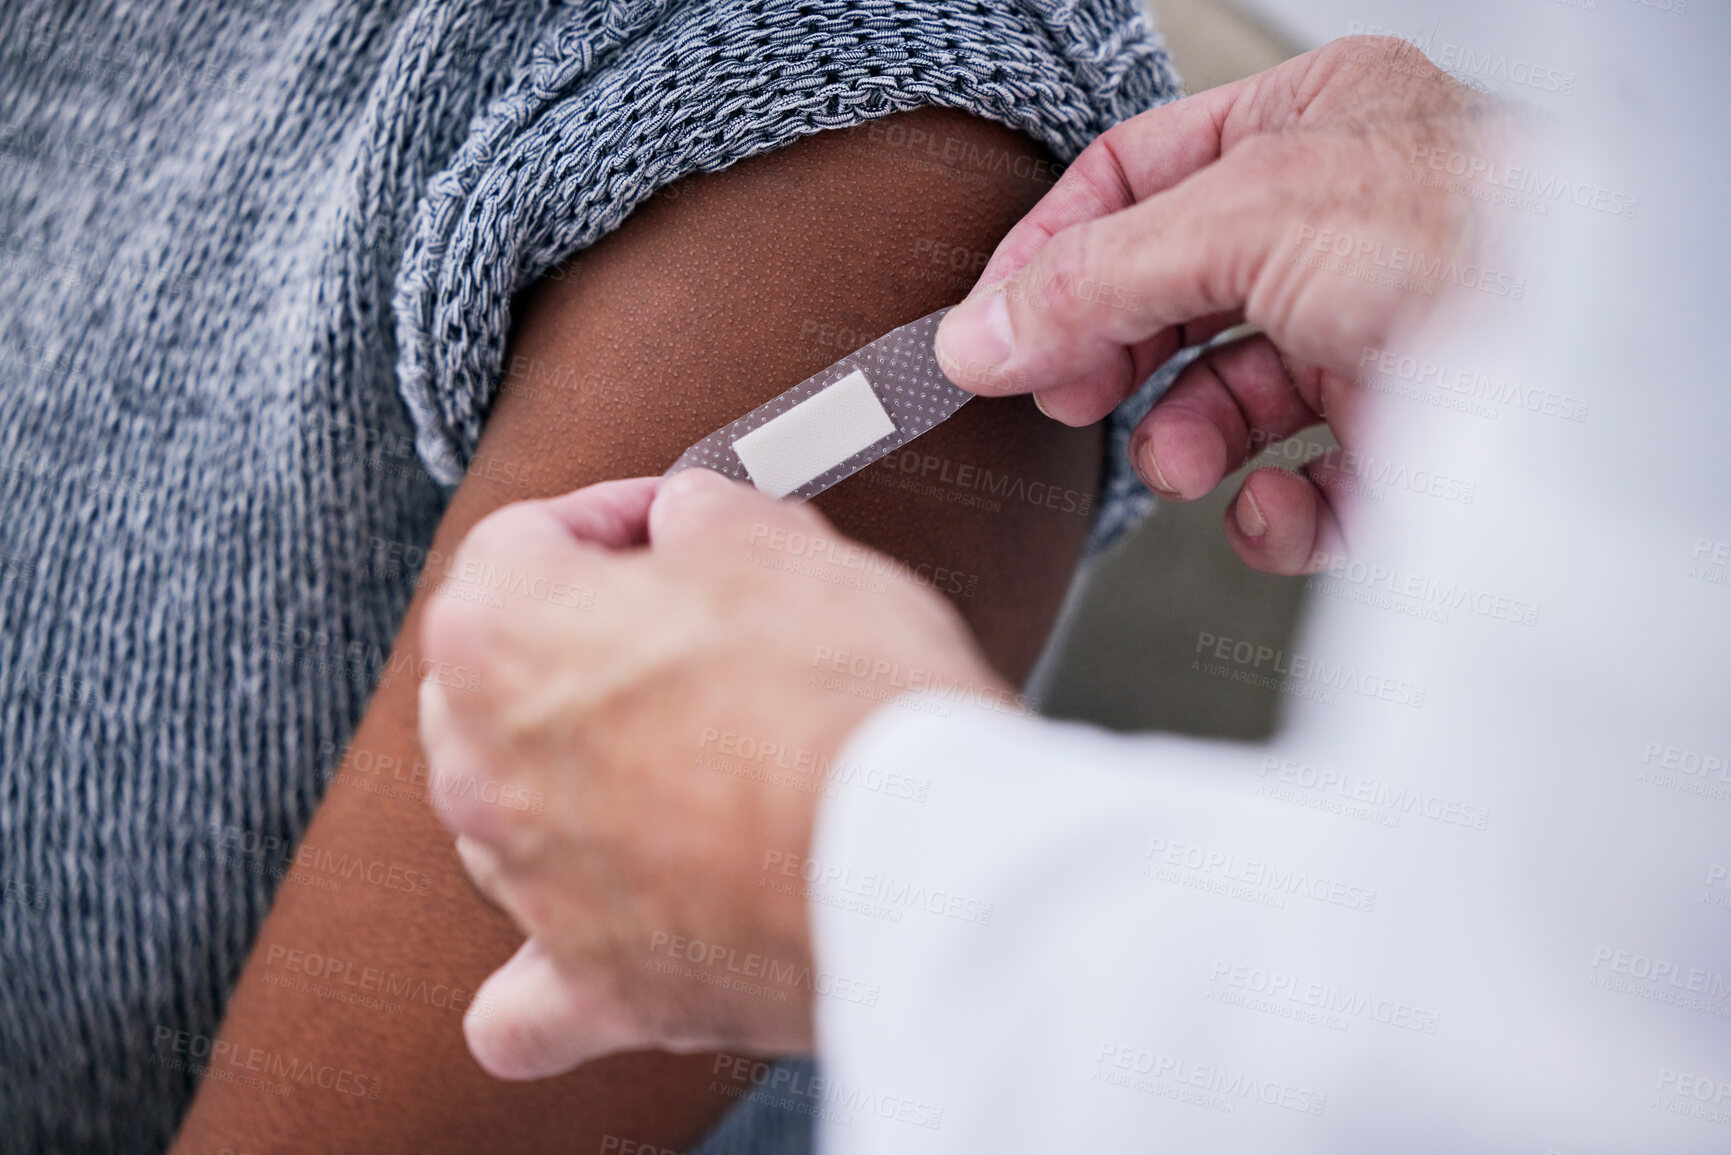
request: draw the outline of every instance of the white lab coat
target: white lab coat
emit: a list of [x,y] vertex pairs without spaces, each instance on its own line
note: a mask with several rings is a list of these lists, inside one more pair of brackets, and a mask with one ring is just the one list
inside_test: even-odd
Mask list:
[[[881,708],[841,755],[857,772],[824,803],[806,877],[816,940],[821,1083],[811,1087],[825,1152],[1328,1152],[1723,1153],[1731,1150],[1731,410],[1721,341],[1731,260],[1723,209],[1724,14],[1696,11],[1690,29],[1659,25],[1637,5],[1603,1],[1602,35],[1551,45],[1578,69],[1589,147],[1534,159],[1575,181],[1641,198],[1636,217],[1557,203],[1511,266],[1529,286],[1520,301],[1488,298],[1415,346],[1447,367],[1429,396],[1473,400],[1487,410],[1391,397],[1353,544],[1367,566],[1316,592],[1309,625],[1280,658],[1261,657],[1223,624],[1196,642],[1194,677],[1273,678],[1291,704],[1279,738],[1261,746],[1100,732],[927,697]],[[914,793],[871,788],[875,771],[929,784]]]

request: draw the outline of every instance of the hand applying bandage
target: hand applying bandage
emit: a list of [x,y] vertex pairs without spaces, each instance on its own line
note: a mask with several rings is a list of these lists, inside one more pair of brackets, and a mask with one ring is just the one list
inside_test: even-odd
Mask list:
[[[1525,283],[1478,260],[1473,201],[1446,177],[1463,163],[1490,155],[1509,120],[1505,106],[1452,80],[1404,40],[1345,38],[1250,78],[1141,114],[1096,139],[997,249],[972,296],[948,314],[938,333],[938,355],[952,381],[980,395],[1032,393],[1047,415],[1076,426],[1100,420],[1173,353],[1247,320],[1263,335],[1214,348],[1189,367],[1135,430],[1131,458],[1144,481],[1162,497],[1202,498],[1265,444],[1325,420],[1347,451],[1362,441],[1363,393],[1355,379],[1408,325],[1452,290],[1518,299]],[[1226,534],[1246,564],[1272,573],[1299,573],[1340,548],[1339,497],[1355,489],[1333,459],[1295,473],[1266,467],[1251,474],[1226,514]]]
[[[477,886],[511,915],[530,938],[479,992],[464,1026],[472,1052],[488,1071],[503,1078],[547,1077],[609,1052],[649,1047],[809,1051],[813,1032],[810,982],[812,956],[804,897],[757,886],[768,852],[805,853],[825,768],[851,732],[892,689],[873,685],[871,670],[893,667],[934,683],[1006,695],[948,603],[886,564],[887,590],[864,590],[811,573],[854,550],[813,508],[780,503],[708,471],[690,470],[670,479],[606,482],[555,500],[514,505],[485,518],[466,538],[452,572],[507,574],[503,607],[455,597],[437,599],[424,619],[425,656],[481,671],[476,690],[423,683],[420,724],[439,809]],[[747,959],[765,960],[751,983],[718,983]],[[858,655],[865,675],[833,670],[835,654]],[[779,552],[802,566],[763,564]],[[547,596],[554,589],[584,591],[581,598]]]
[[[526,1079],[565,1070],[599,1054],[647,1046],[792,1051],[811,1046],[811,985],[775,986],[774,974],[810,975],[810,934],[802,891],[759,887],[767,855],[808,848],[823,767],[894,686],[873,678],[877,669],[920,670],[931,680],[1005,695],[947,603],[890,567],[886,593],[818,575],[833,554],[792,545],[821,538],[852,551],[814,510],[785,505],[699,469],[663,481],[614,482],[497,512],[473,529],[452,569],[507,575],[505,605],[442,597],[424,619],[425,657],[482,671],[477,691],[426,685],[420,722],[440,809],[478,886],[519,923],[529,941],[485,986],[464,1026],[473,1052],[494,1075]],[[998,250],[977,294],[945,319],[937,343],[952,379],[976,393],[1035,392],[1048,413],[1072,424],[1097,420],[1172,351],[1248,319],[1267,335],[1213,351],[1189,370],[1137,432],[1136,463],[1155,488],[1170,496],[1199,497],[1245,459],[1256,433],[1279,437],[1326,418],[1345,444],[1357,436],[1354,376],[1365,349],[1380,345],[1432,296],[1339,274],[1326,260],[1340,237],[1432,261],[1465,259],[1471,201],[1405,178],[1422,157],[1468,147],[1494,105],[1453,83],[1398,41],[1352,40],[1127,123],[1090,148]],[[1324,468],[1301,476],[1265,470],[1252,477],[1228,514],[1227,533],[1250,564],[1284,573],[1303,570],[1338,534]],[[583,610],[535,591],[581,588]]]

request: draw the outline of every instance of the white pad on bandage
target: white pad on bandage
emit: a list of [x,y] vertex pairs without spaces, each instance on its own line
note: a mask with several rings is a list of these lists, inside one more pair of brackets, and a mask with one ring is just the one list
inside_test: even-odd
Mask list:
[[895,424],[872,390],[864,372],[857,370],[733,442],[733,447],[757,488],[775,498],[783,497],[896,431]]
[[707,468],[753,484],[773,497],[810,498],[916,438],[957,411],[972,396],[945,378],[936,358],[933,340],[946,308],[890,332],[694,444],[667,470],[667,476],[690,467]]

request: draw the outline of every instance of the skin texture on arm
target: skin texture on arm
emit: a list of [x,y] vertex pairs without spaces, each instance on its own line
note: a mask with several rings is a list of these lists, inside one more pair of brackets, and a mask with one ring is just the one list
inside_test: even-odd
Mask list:
[[[471,469],[439,527],[419,589],[397,638],[390,670],[417,670],[421,613],[440,588],[438,568],[477,520],[502,504],[665,468],[687,445],[891,328],[963,297],[997,242],[1049,186],[1050,162],[1021,135],[959,114],[928,110],[811,138],[717,174],[686,179],[638,209],[622,227],[520,300],[506,381]],[[466,1052],[461,1021],[478,984],[516,950],[522,935],[473,888],[426,798],[426,774],[417,736],[417,678],[403,672],[382,681],[304,843],[427,879],[425,895],[379,885],[281,888],[232,1000],[208,1076],[176,1143],[176,1151],[597,1151],[606,1137],[677,1149],[695,1142],[742,1090],[706,1056],[622,1055],[540,1083],[512,1084],[489,1078]],[[1062,428],[1022,398],[978,401],[911,446],[817,500],[839,531],[904,560],[956,603],[997,671],[1018,682],[1035,660],[1083,543],[1099,466],[1099,430]]]

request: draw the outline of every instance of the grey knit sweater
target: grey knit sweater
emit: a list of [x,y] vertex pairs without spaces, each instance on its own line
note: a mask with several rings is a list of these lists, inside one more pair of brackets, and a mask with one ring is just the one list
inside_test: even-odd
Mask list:
[[[555,4],[537,0],[186,0],[0,6],[0,1044],[0,1149],[152,1152],[165,1145],[195,1086],[164,1033],[212,1034],[280,874],[381,672],[415,575],[379,560],[376,542],[426,544],[476,442],[499,375],[513,292],[618,224],[659,185],[831,128],[923,104],[953,105],[1025,130],[1067,160],[1104,127],[1174,93],[1165,58],[1131,2],[840,0]],[[1102,503],[1103,532],[1133,515],[1128,476],[1119,468]]]

